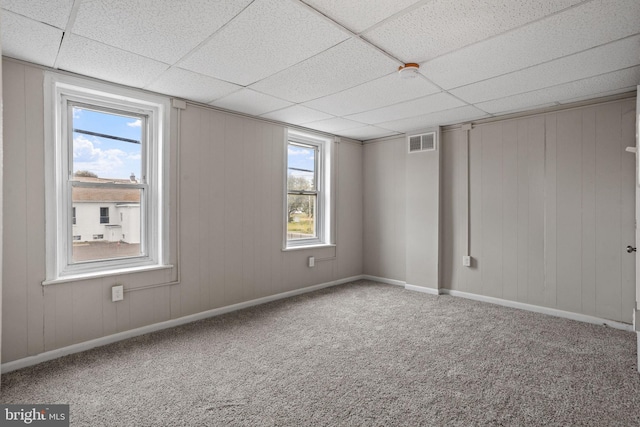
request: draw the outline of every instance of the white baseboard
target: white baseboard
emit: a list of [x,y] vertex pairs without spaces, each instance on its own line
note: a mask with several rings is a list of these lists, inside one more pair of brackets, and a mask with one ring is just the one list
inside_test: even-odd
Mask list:
[[227,313],[310,292],[355,281],[364,278],[360,275],[311,286],[239,303],[157,323],[91,340],[38,354],[2,364],[0,371],[5,373],[31,366],[50,360],[102,346],[149,333],[178,326]]
[[528,304],[514,301],[491,297],[454,290],[444,289],[440,289],[442,294],[495,304],[503,306],[525,310],[554,316],[599,325],[605,325],[612,328],[628,331],[633,331],[633,325],[611,320],[596,317],[583,314],[570,312],[557,309]]
[[362,275],[361,278],[365,280],[369,280],[379,282],[396,286],[400,286],[405,287],[406,283],[403,281],[374,276],[370,275]]
[[637,364],[637,369],[640,374],[640,332],[636,332],[637,334],[637,359],[638,357]]
[[424,287],[407,284],[404,285],[405,289],[408,290],[413,291],[420,292],[432,295],[439,295],[440,293],[439,289]]

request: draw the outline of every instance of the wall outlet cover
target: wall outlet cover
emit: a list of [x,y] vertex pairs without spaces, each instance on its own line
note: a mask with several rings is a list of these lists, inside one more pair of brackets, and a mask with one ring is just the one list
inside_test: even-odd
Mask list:
[[124,299],[124,292],[123,285],[116,285],[112,287],[112,302],[120,301]]

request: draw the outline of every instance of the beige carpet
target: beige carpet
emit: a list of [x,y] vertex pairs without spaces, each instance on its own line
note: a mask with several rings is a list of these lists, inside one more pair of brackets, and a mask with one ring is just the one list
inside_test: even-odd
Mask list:
[[155,333],[2,375],[1,403],[70,403],[72,426],[331,426],[391,426],[492,425],[521,426],[562,425],[625,426],[640,425],[640,376],[636,371],[636,342],[634,333],[446,296],[431,296],[364,280]]

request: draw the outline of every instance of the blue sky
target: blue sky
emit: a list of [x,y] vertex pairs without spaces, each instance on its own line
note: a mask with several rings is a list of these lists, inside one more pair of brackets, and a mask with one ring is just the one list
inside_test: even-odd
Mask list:
[[[299,169],[314,170],[314,150],[311,148],[299,147],[301,146],[288,145],[288,167],[291,167]],[[309,179],[313,179],[313,174],[289,170],[288,173],[297,176],[305,176]]]
[[[73,133],[73,171],[87,170],[94,173],[103,178],[117,178],[128,179],[133,172],[138,179],[141,175],[141,145],[78,133]],[[134,117],[127,117],[79,108],[74,108],[73,124],[74,128],[131,139],[141,140],[141,121]]]

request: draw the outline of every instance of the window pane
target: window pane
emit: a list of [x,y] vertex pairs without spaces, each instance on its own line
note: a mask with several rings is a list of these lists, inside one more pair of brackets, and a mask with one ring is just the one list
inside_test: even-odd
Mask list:
[[287,240],[293,240],[315,238],[317,237],[316,220],[316,195],[290,195],[288,197],[288,211],[287,234]]
[[118,188],[118,185],[101,188],[72,187],[73,212],[75,210],[75,221],[72,227],[71,234],[73,243],[72,248],[72,262],[104,260],[118,258],[142,256],[141,249],[141,203],[142,189]]
[[315,147],[306,147],[297,145],[289,144],[288,149],[288,168],[287,183],[288,189],[292,191],[301,190],[316,190],[315,168],[316,166],[316,151]]
[[73,136],[72,147],[73,151],[72,160],[72,168],[74,175],[73,180],[108,182],[127,182],[139,180],[141,175],[142,143],[142,119],[136,116],[120,115],[73,106],[72,110]]

